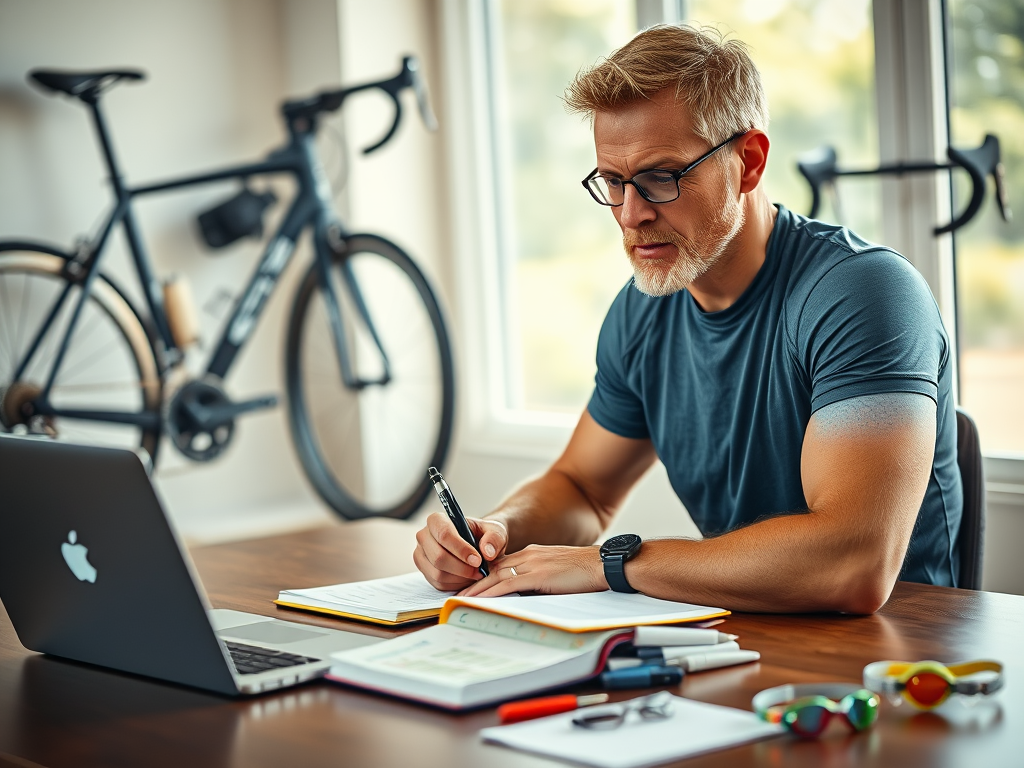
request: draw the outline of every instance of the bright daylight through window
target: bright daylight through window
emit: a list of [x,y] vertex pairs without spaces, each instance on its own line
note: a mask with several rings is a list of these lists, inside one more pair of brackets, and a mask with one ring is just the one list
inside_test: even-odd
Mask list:
[[[565,113],[560,96],[574,74],[628,40],[636,31],[636,2],[623,0],[506,0],[491,4],[490,49],[502,246],[504,365],[504,403],[511,411],[579,414],[593,389],[595,341],[608,306],[630,274],[612,215],[592,201],[578,182],[595,164],[590,126]],[[770,198],[803,215],[810,211],[810,187],[796,169],[797,158],[822,146],[834,147],[842,168],[871,168],[879,161],[871,0],[689,0],[685,5],[688,21],[712,26],[747,43],[764,79],[771,112],[771,153],[765,182]],[[999,218],[990,190],[979,217],[955,234],[961,402],[977,421],[987,455],[1024,452],[1024,217],[1007,224]],[[1024,58],[1024,0],[949,0],[950,143],[961,148],[977,147],[989,131],[1000,136],[1010,203],[1024,199]],[[858,176],[827,188],[817,218],[847,225],[867,239],[884,243],[881,183],[878,177]],[[968,184],[960,172],[954,174],[954,211],[963,211]]]
[[[497,117],[502,203],[505,316],[505,401],[510,410],[580,413],[592,392],[597,334],[609,305],[630,275],[619,232],[609,211],[595,204],[578,182],[595,166],[590,125],[565,113],[560,94],[581,66],[593,63],[630,39],[636,30],[635,2],[619,0],[508,0],[493,5],[491,49]],[[843,163],[862,166],[878,162],[871,10],[866,0],[734,0],[727,2],[698,1],[687,3],[690,20],[712,25],[748,43],[765,80],[770,103],[772,148],[766,184],[772,200],[805,214],[810,206],[810,189],[795,168],[797,157],[826,143],[835,147]],[[827,198],[819,217],[843,221],[870,239],[881,236],[878,182],[857,180],[844,186],[841,200]]]
[[[985,454],[1024,453],[1024,219],[1020,215],[1008,224],[1002,221],[991,201],[991,181],[986,202],[977,219],[956,233],[956,262],[958,289],[961,392],[961,401],[977,422]],[[950,0],[952,70],[950,127],[954,147],[978,147],[987,132],[999,137],[1009,204],[1024,205],[1024,110],[1024,8],[1022,0]],[[957,186],[957,211],[965,205],[965,187]]]

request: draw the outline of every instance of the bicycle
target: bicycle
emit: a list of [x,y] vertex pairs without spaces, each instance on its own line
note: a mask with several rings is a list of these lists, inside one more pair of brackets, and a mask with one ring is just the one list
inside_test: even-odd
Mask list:
[[[363,152],[373,152],[394,138],[402,116],[401,93],[411,88],[427,128],[436,127],[416,58],[405,57],[397,76],[284,102],[281,108],[288,140],[259,161],[141,186],[128,186],[122,177],[100,104],[102,93],[122,81],[141,81],[145,74],[134,70],[81,72],[31,71],[29,78],[50,93],[76,97],[89,109],[114,191],[115,204],[95,234],[70,253],[39,242],[0,241],[0,430],[72,437],[80,441],[139,445],[156,461],[162,435],[167,434],[180,452],[196,462],[219,456],[231,441],[238,416],[277,405],[276,395],[235,402],[226,393],[222,382],[248,339],[305,229],[312,232],[314,257],[296,293],[288,322],[284,361],[290,431],[305,473],[320,497],[343,518],[410,517],[430,492],[426,468],[442,464],[449,448],[454,410],[454,379],[451,346],[440,306],[424,274],[401,248],[377,234],[349,232],[333,207],[332,191],[314,141],[323,115],[339,110],[350,95],[375,88],[386,93],[394,104],[393,123],[382,138]],[[273,193],[257,194],[249,187],[249,178],[288,174],[296,180],[296,192],[226,323],[201,375],[172,388],[172,373],[179,371],[194,330],[174,291],[165,292],[150,264],[131,205],[136,196],[231,179],[243,180],[242,193],[199,218],[208,245],[225,244],[245,235],[261,234],[264,210],[274,201]],[[148,312],[144,314],[99,266],[112,231],[122,225]]]

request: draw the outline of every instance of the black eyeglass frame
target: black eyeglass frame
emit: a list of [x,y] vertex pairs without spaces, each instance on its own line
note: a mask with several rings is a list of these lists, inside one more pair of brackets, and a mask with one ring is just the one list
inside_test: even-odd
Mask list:
[[643,720],[662,720],[670,718],[673,714],[673,701],[669,692],[662,691],[607,708],[597,708],[586,710],[572,719],[572,724],[577,727],[589,730],[613,730],[623,725],[631,712],[637,712]]
[[[678,184],[680,179],[734,140],[746,134],[749,131],[743,131],[733,135],[710,150],[682,169],[676,170],[654,168],[642,171],[629,179],[620,179],[623,186],[623,202],[616,204],[602,200],[598,193],[592,188],[591,183],[594,179],[600,176],[599,169],[595,168],[582,182],[583,186],[598,204],[609,207],[619,207],[624,204],[625,186],[632,185],[645,200],[653,204],[659,204],[672,202],[678,199],[680,192]],[[651,173],[668,173],[675,179],[675,196],[667,200],[653,200],[635,180],[638,176],[642,176]]]

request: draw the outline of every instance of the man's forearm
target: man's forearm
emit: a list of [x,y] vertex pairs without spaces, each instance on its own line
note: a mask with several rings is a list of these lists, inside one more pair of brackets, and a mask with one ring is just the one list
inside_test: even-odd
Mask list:
[[645,594],[659,598],[716,605],[732,609],[771,612],[844,611],[854,613],[872,613],[887,600],[896,579],[907,542],[870,540],[813,512],[776,517],[718,537],[702,540],[663,539],[645,541],[639,555],[625,566],[629,584]]
[[575,482],[565,473],[553,468],[540,477],[521,486],[493,512],[486,517],[504,523],[509,535],[508,552],[517,551],[530,544],[553,544],[583,546],[592,544],[600,535],[614,511],[604,509],[587,497]]

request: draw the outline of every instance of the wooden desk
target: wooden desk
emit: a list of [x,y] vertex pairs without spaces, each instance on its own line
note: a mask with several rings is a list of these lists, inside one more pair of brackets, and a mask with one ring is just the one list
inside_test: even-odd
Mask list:
[[[424,766],[482,768],[554,765],[550,762],[479,742],[477,730],[497,722],[494,710],[454,715],[321,682],[258,698],[233,700],[27,653],[19,644],[5,612],[0,612],[0,767],[40,764],[54,768],[97,766],[275,766]],[[997,703],[959,710],[955,719],[884,704],[879,722],[871,731],[851,737],[835,730],[819,742],[801,742],[785,737],[692,759],[685,766],[945,766],[1024,765],[1024,597],[901,584],[882,611],[870,617],[733,615],[725,627],[740,635],[743,647],[761,651],[761,663],[690,675],[681,686],[683,696],[746,709],[757,690],[788,682],[859,681],[863,664],[880,659],[956,661],[988,656],[1005,662],[1009,680]],[[400,522],[373,520],[267,539],[195,549],[193,556],[214,605],[380,635],[389,631],[278,609],[271,602],[281,587],[306,587],[410,571],[415,527]]]

